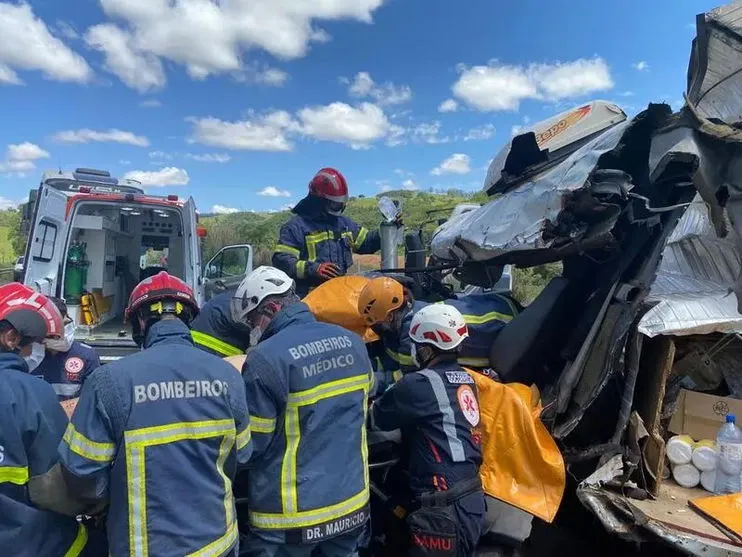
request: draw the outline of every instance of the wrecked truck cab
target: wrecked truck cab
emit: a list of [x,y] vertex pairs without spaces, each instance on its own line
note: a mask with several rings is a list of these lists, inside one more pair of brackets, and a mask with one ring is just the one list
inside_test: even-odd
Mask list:
[[[612,533],[632,542],[658,541],[690,555],[742,555],[740,536],[693,511],[688,503],[704,493],[685,489],[665,479],[665,439],[675,431],[667,424],[672,375],[684,341],[676,335],[713,333],[712,346],[721,335],[739,331],[742,237],[742,100],[739,93],[742,77],[742,30],[737,3],[700,16],[689,67],[687,105],[674,115],[667,105],[652,105],[631,119],[608,123],[602,131],[577,133],[574,145],[550,150],[536,139],[544,126],[536,124],[534,132],[516,137],[493,162],[484,188],[491,196],[489,203],[438,228],[431,243],[434,256],[457,265],[456,273],[462,281],[487,287],[505,263],[525,267],[562,260],[563,270],[525,310],[508,324],[493,341],[490,363],[505,381],[536,382],[545,398],[542,418],[561,447],[572,477],[578,479],[577,498]],[[725,246],[710,246],[710,233],[725,239]],[[705,231],[693,230],[693,223],[707,225]],[[703,201],[690,205],[697,193]]]

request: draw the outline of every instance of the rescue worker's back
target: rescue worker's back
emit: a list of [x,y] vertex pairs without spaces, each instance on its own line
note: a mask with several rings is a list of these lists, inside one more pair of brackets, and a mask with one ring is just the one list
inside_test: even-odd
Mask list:
[[[248,356],[243,370],[253,425],[255,457],[251,462],[249,499],[251,503],[250,522],[262,535],[275,540],[282,530],[296,530],[289,535],[294,541],[318,541],[364,524],[362,513],[367,505],[369,494],[364,410],[371,378],[371,366],[363,341],[356,335],[338,326],[317,322],[302,302],[287,308],[275,318],[263,335],[263,340]],[[342,524],[341,518],[353,518],[352,523]],[[319,535],[313,536],[315,526],[321,526]]]
[[354,555],[368,517],[369,488],[365,421],[368,393],[371,381],[371,366],[364,343],[359,336],[339,326],[318,322],[305,304],[297,300],[292,279],[280,270],[270,267],[259,267],[248,276],[238,289],[233,304],[233,319],[249,325],[259,342],[248,354],[243,370],[253,435],[254,453],[249,465],[248,490],[250,531],[245,548],[249,557],[275,556],[308,557],[312,555],[347,557]]
[[179,319],[162,319],[148,327],[143,351],[109,364],[93,373],[84,384],[83,391],[60,450],[63,465],[67,472],[77,477],[75,488],[83,489],[87,498],[96,499],[109,492],[108,534],[111,555],[174,557],[201,551],[205,555],[225,555],[237,542],[238,534],[231,484],[238,463],[246,464],[252,450],[243,381],[229,364],[194,347],[187,325]]

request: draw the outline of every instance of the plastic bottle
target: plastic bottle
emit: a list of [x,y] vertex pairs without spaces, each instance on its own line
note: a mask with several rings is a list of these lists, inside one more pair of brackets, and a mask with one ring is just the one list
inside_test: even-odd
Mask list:
[[742,430],[736,426],[736,416],[729,413],[726,417],[726,423],[721,427],[717,436],[717,445],[719,449],[719,455],[717,464],[714,493],[721,494],[736,493],[742,491]]

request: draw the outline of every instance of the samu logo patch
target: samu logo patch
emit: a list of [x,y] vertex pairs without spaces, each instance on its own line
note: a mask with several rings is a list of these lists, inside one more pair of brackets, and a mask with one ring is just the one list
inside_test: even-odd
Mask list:
[[67,380],[73,382],[79,382],[81,374],[84,368],[84,363],[82,359],[78,357],[69,357],[65,362],[64,367],[66,375]]
[[480,423],[480,416],[478,404],[475,393],[469,385],[462,385],[457,390],[457,398],[459,406],[464,416],[468,423],[475,427]]

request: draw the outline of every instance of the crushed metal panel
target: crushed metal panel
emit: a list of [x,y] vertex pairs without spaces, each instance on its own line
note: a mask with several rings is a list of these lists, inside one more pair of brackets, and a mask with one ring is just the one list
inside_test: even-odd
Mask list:
[[[689,532],[651,517],[636,506],[635,502],[621,495],[604,489],[581,485],[577,490],[578,498],[583,505],[599,519],[608,532],[615,534],[628,541],[660,541],[688,555],[701,555],[711,557],[723,557],[742,556],[742,546],[736,545],[731,539],[728,543],[722,540],[725,536],[719,529],[718,536],[709,537],[693,532]],[[688,514],[693,510],[687,509]],[[651,500],[648,504],[655,503]]]
[[639,325],[639,332],[651,337],[661,334],[679,335],[742,332],[742,317],[737,310],[737,297],[731,290],[742,268],[739,253],[735,246],[736,233],[732,229],[726,238],[718,238],[705,203],[698,196],[680,220],[668,241],[656,279],[646,301],[654,305],[645,315]]
[[544,241],[542,237],[545,225],[549,222],[556,222],[563,208],[564,200],[572,192],[584,188],[600,157],[617,146],[631,122],[624,121],[589,142],[564,161],[533,180],[525,183],[501,196],[494,199],[479,209],[469,212],[447,222],[437,229],[432,238],[431,246],[433,254],[441,259],[463,262],[468,260],[483,261],[510,251],[549,248],[552,241]]
[[736,1],[697,17],[697,36],[693,43],[688,73],[688,99],[695,107],[698,114],[709,119],[718,119],[730,124],[742,121],[742,45],[742,2]]

